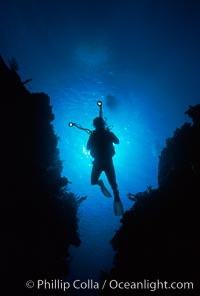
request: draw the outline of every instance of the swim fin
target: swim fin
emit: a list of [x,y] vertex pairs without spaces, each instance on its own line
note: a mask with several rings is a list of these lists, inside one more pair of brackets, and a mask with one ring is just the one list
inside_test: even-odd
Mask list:
[[102,180],[100,179],[98,182],[98,184],[100,187],[103,194],[107,197],[112,197],[112,196],[108,190],[105,186]]
[[120,199],[118,200],[114,200],[114,205],[113,203],[114,211],[115,215],[118,216],[122,216],[124,213],[124,211],[122,203]]

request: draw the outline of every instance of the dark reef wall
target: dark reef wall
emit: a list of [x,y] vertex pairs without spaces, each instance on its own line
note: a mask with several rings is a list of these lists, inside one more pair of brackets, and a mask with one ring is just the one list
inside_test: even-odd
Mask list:
[[[68,265],[66,261],[70,244],[79,245],[77,210],[78,206],[76,197],[65,189],[68,182],[66,177],[61,177],[62,163],[59,158],[59,152],[57,148],[57,139],[51,123],[54,118],[49,98],[45,93],[30,93],[25,87],[13,67],[8,67],[0,57],[0,85],[1,107],[1,202],[2,232],[1,245],[3,246],[1,267],[4,275],[10,283],[7,287],[7,291],[11,290],[20,295],[29,295],[30,291],[25,288],[26,280],[32,279],[57,277],[68,273]],[[26,292],[20,294],[18,289],[24,287]],[[7,295],[12,295],[9,291]]]
[[200,220],[199,207],[200,190],[200,105],[192,107],[186,113],[193,119],[193,124],[186,123],[180,128],[176,129],[174,136],[166,141],[166,146],[162,151],[159,162],[159,169],[158,173],[159,187],[155,190],[150,187],[144,192],[137,193],[135,196],[135,202],[131,210],[127,211],[121,220],[122,226],[113,238],[111,242],[115,252],[114,265],[108,279],[116,279],[123,282],[145,281],[143,280],[155,281],[158,279],[161,281],[193,281],[195,290],[157,290],[157,292],[153,292],[149,290],[137,290],[119,289],[106,291],[101,295],[110,295],[112,291],[114,295],[199,295],[200,263],[200,234],[199,230]]

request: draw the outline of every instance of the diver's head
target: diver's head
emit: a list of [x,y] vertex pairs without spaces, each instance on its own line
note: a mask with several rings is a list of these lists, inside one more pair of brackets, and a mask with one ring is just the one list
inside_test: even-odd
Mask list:
[[98,117],[94,118],[93,122],[93,126],[97,129],[101,129],[105,128],[106,123],[105,122],[102,117]]

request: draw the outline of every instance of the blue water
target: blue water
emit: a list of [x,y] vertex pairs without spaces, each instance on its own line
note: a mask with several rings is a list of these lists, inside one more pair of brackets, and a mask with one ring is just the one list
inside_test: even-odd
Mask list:
[[[56,132],[60,137],[59,144],[60,155],[64,165],[63,174],[73,183],[68,186],[70,190],[79,196],[88,196],[86,200],[80,205],[79,212],[79,230],[82,243],[80,248],[71,248],[72,259],[70,280],[78,278],[85,280],[91,278],[98,281],[100,271],[109,271],[112,265],[113,255],[113,251],[110,244],[110,241],[120,225],[120,217],[115,216],[113,210],[113,199],[106,198],[100,191],[98,186],[90,186],[90,176],[92,165],[92,158],[87,154],[86,145],[89,136],[85,132],[73,127],[68,126],[69,121],[75,122],[86,128],[92,129],[92,119],[98,115],[99,109],[97,105],[97,100],[101,99],[103,103],[103,114],[106,119],[108,124],[113,126],[112,131],[120,138],[120,144],[115,146],[116,154],[114,157],[114,161],[117,179],[121,198],[126,211],[134,204],[126,197],[129,192],[134,193],[145,190],[147,186],[152,185],[155,189],[157,186],[157,176],[158,156],[163,142],[158,138],[154,130],[150,128],[150,118],[147,117],[148,112],[136,98],[131,93],[125,97],[121,94],[114,96],[114,106],[110,107],[106,93],[109,94],[111,90],[104,88],[98,89],[98,85],[90,87],[96,91],[82,91],[81,84],[74,88],[67,88],[63,89],[63,93],[59,98],[58,94],[52,101],[53,108],[55,115],[54,125]],[[103,172],[102,177],[107,187],[110,187]]]
[[[184,113],[184,106],[178,107],[176,102],[173,109],[171,100],[165,94],[165,101],[161,101],[155,88],[147,83],[145,89],[136,86],[133,82],[131,72],[126,71],[118,72],[111,72],[107,61],[103,61],[103,70],[100,66],[98,61],[91,64],[90,53],[79,58],[77,73],[72,67],[64,83],[56,85],[54,80],[54,88],[48,84],[47,88],[51,90],[51,101],[55,118],[53,123],[56,133],[59,137],[59,144],[60,156],[63,161],[63,174],[73,183],[69,185],[69,190],[80,196],[87,196],[86,200],[80,204],[79,213],[79,232],[82,243],[79,248],[71,248],[72,261],[71,266],[71,273],[68,280],[72,282],[79,277],[83,281],[90,279],[98,281],[101,271],[109,271],[112,266],[114,252],[111,247],[110,240],[120,226],[120,217],[115,216],[113,210],[113,199],[106,198],[100,191],[99,187],[90,185],[90,175],[92,167],[92,160],[86,149],[86,145],[89,135],[85,132],[74,127],[69,127],[68,122],[72,121],[86,128],[93,129],[92,122],[94,117],[98,116],[99,112],[97,101],[102,99],[103,105],[103,115],[109,125],[120,140],[120,145],[115,145],[116,155],[113,157],[120,194],[125,210],[131,209],[133,202],[128,199],[127,194],[146,190],[147,186],[157,187],[158,164],[160,151],[164,147],[166,138],[171,136],[179,121],[181,126],[185,118]],[[110,189],[109,185],[104,174],[101,174],[106,186]],[[91,290],[91,295],[95,295],[95,291]],[[73,63],[77,67],[77,59]],[[137,77],[138,84],[142,84]],[[100,60],[102,64],[102,55]]]
[[[181,126],[188,118],[183,114],[188,105],[198,103],[198,95],[190,101],[190,96],[180,99],[180,94],[192,92],[190,87],[181,83],[169,89],[165,72],[151,79],[145,75],[137,75],[133,70],[117,65],[110,65],[109,61],[113,56],[105,57],[106,53],[105,49],[101,48],[102,54],[97,49],[97,54],[78,48],[74,50],[74,58],[68,68],[61,67],[60,71],[48,72],[48,68],[42,69],[42,73],[34,73],[30,75],[21,71],[22,81],[33,76],[33,81],[26,87],[32,91],[45,91],[50,97],[55,119],[53,123],[55,131],[59,138],[58,146],[60,153],[60,157],[63,162],[63,174],[72,182],[68,189],[80,197],[87,195],[87,199],[80,204],[79,213],[79,232],[82,243],[79,248],[72,247],[70,253],[72,257],[71,270],[68,280],[72,282],[76,279],[87,281],[88,279],[99,280],[100,271],[109,271],[112,266],[113,254],[110,241],[120,226],[120,217],[115,216],[113,210],[113,199],[109,199],[103,196],[98,187],[90,186],[90,176],[92,165],[92,161],[86,150],[86,145],[88,138],[88,134],[74,127],[69,127],[67,122],[72,121],[86,128],[93,129],[92,124],[93,118],[98,116],[99,109],[97,105],[98,99],[103,101],[103,115],[108,125],[113,126],[112,130],[120,140],[120,144],[115,146],[116,154],[114,158],[115,169],[121,198],[126,211],[134,204],[128,199],[127,194],[146,190],[147,186],[157,187],[158,164],[160,151],[164,147],[166,138],[171,136],[176,127]],[[109,189],[109,184],[102,173],[102,178]],[[87,294],[95,295],[95,291],[89,290]],[[162,76],[162,83],[156,84]],[[79,53],[83,50],[84,54]]]
[[[128,192],[135,193],[145,190],[148,186],[157,187],[158,164],[160,151],[164,147],[166,138],[171,137],[174,130],[188,120],[184,114],[189,104],[194,105],[199,103],[199,86],[200,82],[199,71],[200,64],[199,55],[200,46],[199,37],[199,2],[195,1],[128,1],[48,1],[48,5],[43,1],[15,1],[9,0],[2,3],[0,28],[1,54],[8,61],[13,55],[19,64],[19,73],[23,81],[29,78],[33,79],[26,87],[32,92],[46,92],[50,97],[55,117],[53,124],[59,139],[58,147],[60,151],[60,157],[63,162],[63,173],[72,183],[68,188],[78,196],[87,196],[86,200],[79,206],[79,230],[82,243],[79,248],[71,248],[72,261],[70,279],[97,279],[101,270],[109,270],[112,264],[113,252],[109,242],[120,225],[120,218],[114,216],[112,200],[105,198],[97,187],[90,185],[91,160],[85,149],[88,137],[86,133],[73,127],[68,127],[69,120],[92,130],[92,119],[98,115],[97,100],[103,100],[103,114],[108,124],[113,126],[112,130],[120,140],[120,144],[115,146],[116,152],[114,162],[120,195],[126,211],[134,204],[127,197]],[[109,188],[106,178],[102,175],[105,184]]]

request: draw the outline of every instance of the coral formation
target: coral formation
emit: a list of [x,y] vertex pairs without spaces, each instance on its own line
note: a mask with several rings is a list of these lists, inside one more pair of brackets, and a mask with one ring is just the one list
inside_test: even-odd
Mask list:
[[[121,220],[122,225],[113,238],[111,242],[115,252],[113,268],[108,276],[104,275],[104,279],[115,279],[119,282],[132,282],[148,280],[153,281],[159,280],[171,282],[190,281],[194,283],[194,290],[173,290],[172,294],[167,290],[161,289],[154,292],[153,294],[158,295],[198,295],[199,291],[200,242],[199,229],[200,222],[199,209],[199,203],[200,189],[199,185],[200,175],[200,143],[199,139],[200,129],[200,105],[191,107],[186,113],[193,119],[193,124],[186,123],[180,128],[176,129],[172,138],[166,140],[166,147],[162,150],[159,162],[158,180],[159,186],[157,189],[148,188],[145,192],[141,192],[134,195],[129,192],[128,197],[135,202],[132,208],[126,212]],[[123,290],[119,289],[107,289],[101,295],[106,295],[113,292],[113,295],[152,295],[152,291],[139,289],[138,290],[124,289]]]
[[[2,150],[1,171],[2,175],[1,204],[3,223],[3,237],[2,241],[4,246],[2,265],[7,281],[11,280],[12,284],[7,286],[7,290],[13,289],[16,294],[27,295],[27,290],[25,286],[26,280],[31,279],[45,278],[66,275],[68,271],[69,265],[66,258],[71,259],[68,251],[71,244],[79,246],[78,224],[77,211],[79,202],[75,195],[67,190],[68,179],[61,176],[62,166],[57,147],[57,138],[51,123],[54,118],[48,95],[44,93],[30,93],[24,86],[14,66],[9,68],[0,57],[0,83],[1,105],[1,146]],[[26,293],[18,293],[22,287],[26,289]],[[14,292],[10,291],[9,296]]]

